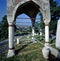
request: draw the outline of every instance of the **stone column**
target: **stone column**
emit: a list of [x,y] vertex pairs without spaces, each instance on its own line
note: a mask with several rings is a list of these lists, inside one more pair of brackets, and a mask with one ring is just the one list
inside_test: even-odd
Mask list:
[[50,48],[49,47],[49,25],[46,25],[45,23],[45,46],[42,50],[43,55],[45,59],[48,59],[49,57]]
[[59,50],[60,48],[60,18],[57,23],[57,27],[56,38],[56,46]]
[[35,20],[32,20],[32,42],[35,43],[36,43],[34,36],[35,32],[34,28],[35,22]]
[[48,46],[49,44],[49,24],[47,25],[45,25],[45,46]]
[[14,27],[13,23],[9,23],[9,37],[8,35],[9,39],[9,48],[7,56],[7,58],[11,57],[15,55],[14,46]]
[[34,33],[34,26],[32,26],[32,42],[35,42],[34,35],[35,31]]

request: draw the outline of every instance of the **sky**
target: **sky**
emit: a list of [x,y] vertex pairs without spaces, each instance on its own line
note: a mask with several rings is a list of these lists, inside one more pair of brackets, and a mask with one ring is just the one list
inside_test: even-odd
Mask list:
[[[1,21],[3,16],[7,14],[7,10],[6,9],[7,7],[6,2],[7,4],[6,0],[0,0],[0,21]],[[23,14],[19,16],[24,17],[29,17]],[[54,0],[58,2],[58,5],[60,5],[60,0]],[[36,16],[39,17],[39,16],[40,15]],[[16,20],[19,21],[19,19]]]
[[[22,14],[18,16],[16,20],[16,25],[19,25],[17,24],[25,26],[24,25],[28,26],[27,25],[31,26],[32,24],[31,25],[31,20],[29,19],[17,19],[20,18],[28,18],[30,17],[25,14]],[[38,13],[36,17],[36,22],[40,21],[40,19],[37,20],[37,18],[40,18],[39,13]],[[22,21],[21,22],[21,20],[22,20]]]
[[6,0],[0,0],[0,21],[1,21],[3,16],[6,15]]

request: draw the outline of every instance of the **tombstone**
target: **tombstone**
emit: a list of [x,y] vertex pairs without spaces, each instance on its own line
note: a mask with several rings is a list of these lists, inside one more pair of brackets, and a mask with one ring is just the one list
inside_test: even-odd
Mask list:
[[42,29],[40,29],[40,36],[42,36]]
[[19,38],[17,38],[17,44],[19,44]]
[[60,49],[60,19],[59,19],[57,24],[57,28],[56,39],[56,47]]

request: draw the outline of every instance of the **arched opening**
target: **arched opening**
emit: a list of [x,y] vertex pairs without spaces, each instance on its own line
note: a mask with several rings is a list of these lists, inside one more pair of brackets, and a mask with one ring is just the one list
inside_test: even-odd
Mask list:
[[[32,1],[27,2],[19,6],[17,9],[15,13],[14,18],[15,20],[14,21],[17,21],[16,23],[17,23],[17,25],[20,25],[21,26],[22,25],[23,26],[22,24],[24,23],[26,25],[25,22],[27,22],[27,21],[30,22],[30,25],[32,25],[32,42],[34,42],[35,44],[34,33],[36,32],[34,31],[35,20],[38,20],[36,19],[37,17],[36,17],[39,11],[39,6]],[[24,15],[24,17],[22,17],[18,20],[19,17],[19,15],[21,16],[22,15],[23,16]],[[19,44],[19,38],[17,39],[17,44]],[[29,16],[27,17],[27,20],[23,18],[26,18],[25,16]],[[29,23],[27,23],[27,26],[29,26]],[[20,22],[20,19],[21,19],[21,22]],[[22,22],[24,22],[22,23]],[[24,13],[24,14],[23,13]],[[23,14],[23,15],[22,14]],[[30,18],[30,19],[29,19]],[[23,19],[24,19],[24,20]],[[19,21],[19,22],[18,21]],[[17,23],[18,22],[18,23]],[[20,23],[19,22],[20,22]],[[18,23],[19,23],[19,24]],[[20,29],[21,30],[21,29]]]
[[[21,14],[18,16],[17,16],[15,25],[16,25],[17,28],[20,28],[20,30],[25,28],[27,32],[27,33],[31,33],[32,31],[32,22],[30,18],[30,17],[23,13]],[[38,11],[35,21],[35,26],[36,26],[36,24],[39,25],[40,21],[40,13]],[[36,29],[34,30],[38,30],[39,31],[40,28],[39,27],[41,26],[38,26],[34,28]],[[28,32],[27,30],[28,28]],[[19,33],[18,31],[17,33]],[[33,19],[33,18],[32,17],[32,19]],[[30,30],[30,28],[31,28],[31,29]],[[17,30],[16,29],[16,31],[17,31]],[[37,31],[35,31],[35,32],[36,32]],[[38,29],[38,28],[39,28],[39,29]]]
[[38,12],[36,16],[36,22],[40,22],[40,18],[41,18],[40,12]]
[[17,35],[26,34],[30,33],[30,31],[28,31],[30,26],[31,26],[31,19],[29,18],[30,17],[25,14],[23,12],[21,15],[17,16],[15,24],[16,28],[15,30],[17,31],[15,31],[16,35],[17,37]]
[[19,6],[16,11],[14,15],[15,20],[17,16],[23,13],[24,13],[30,17],[31,18],[36,18],[36,16],[39,11],[39,6],[32,1],[29,1]]
[[[34,33],[36,32],[34,31],[34,25],[35,25],[35,22],[37,20],[36,17],[39,11],[39,6],[35,3],[33,1],[29,1],[21,5],[17,8],[14,18],[15,18],[15,22],[17,17],[23,13],[26,14],[27,16],[29,16],[30,19],[32,24],[32,39],[34,39]],[[27,24],[27,26],[29,26],[29,24]],[[25,22],[22,20],[23,22]],[[22,19],[23,19],[23,18]],[[25,19],[26,20],[26,19]],[[29,20],[28,21],[29,21]],[[21,23],[21,22],[20,22]],[[26,24],[25,25],[26,25]]]
[[31,26],[31,22],[30,17],[23,13],[17,17],[16,20],[16,25],[23,26]]

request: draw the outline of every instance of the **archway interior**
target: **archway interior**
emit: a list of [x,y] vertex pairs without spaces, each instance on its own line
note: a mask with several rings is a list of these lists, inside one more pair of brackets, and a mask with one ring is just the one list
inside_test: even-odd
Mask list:
[[[31,18],[29,19],[35,21],[37,17],[37,15],[40,11],[39,10],[39,6],[33,2],[32,1],[28,1],[30,2],[27,2],[23,4],[18,7],[15,15],[15,22],[16,20],[17,19],[19,15],[23,14],[23,13],[29,17],[27,18]],[[22,18],[21,21],[23,21]],[[21,22],[20,24],[22,24]],[[31,22],[31,21],[30,20],[30,22]],[[32,23],[31,24],[32,26]],[[18,25],[18,24],[17,23],[17,25]],[[28,25],[29,25],[29,24],[28,23]]]
[[16,19],[16,26],[31,26],[31,20],[29,16],[23,13],[19,15]]
[[[36,16],[39,11],[39,6],[33,2],[32,1],[28,1],[30,2],[27,2],[18,7],[15,15],[15,21],[17,17],[18,16],[23,13],[29,16],[30,17],[31,21],[32,20],[35,20]],[[32,18],[33,18],[35,19],[31,19]]]
[[[29,16],[23,13],[21,14],[18,16],[17,15],[16,22],[16,26],[32,26],[31,20]],[[41,23],[40,22],[40,15],[39,12],[36,16],[35,24],[37,22]]]

